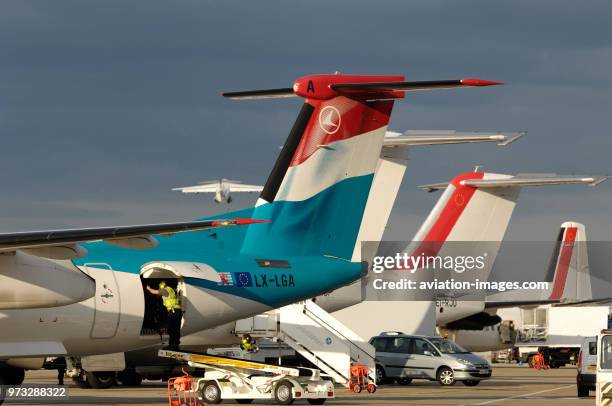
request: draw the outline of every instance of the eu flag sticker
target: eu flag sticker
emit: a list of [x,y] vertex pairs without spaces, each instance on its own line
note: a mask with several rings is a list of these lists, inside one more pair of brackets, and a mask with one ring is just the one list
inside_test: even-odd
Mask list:
[[235,277],[237,287],[249,287],[253,286],[252,275],[248,272],[237,272],[236,274],[235,272],[236,279]]

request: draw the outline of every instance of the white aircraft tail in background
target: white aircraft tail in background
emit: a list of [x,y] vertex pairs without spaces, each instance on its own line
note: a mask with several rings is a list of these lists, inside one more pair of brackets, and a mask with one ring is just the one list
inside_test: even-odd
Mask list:
[[222,179],[209,181],[199,182],[198,185],[174,188],[171,190],[176,191],[180,191],[184,193],[214,193],[214,201],[217,203],[221,203],[225,202],[229,204],[232,200],[231,193],[246,193],[261,192],[264,186],[243,184],[239,181],[233,180],[229,180],[224,178]]
[[[433,242],[439,256],[443,256],[445,246],[450,242],[464,241],[499,243],[496,247],[488,247],[487,267],[480,277],[481,281],[489,277],[489,273],[493,266],[521,190],[525,187],[579,184],[595,186],[606,180],[607,176],[568,176],[552,174],[544,175],[520,175],[514,176],[498,174],[473,172],[459,175],[449,183],[432,184],[419,187],[427,191],[446,190],[414,238],[415,249],[409,247],[407,252],[421,253],[420,243],[425,242]],[[487,297],[487,301],[461,301],[450,306],[438,305],[437,320],[438,326],[446,326],[451,323],[482,312],[491,306],[495,307],[499,305],[498,300],[488,301],[493,297]],[[472,253],[463,251],[463,255],[479,255],[480,245],[474,244]],[[426,245],[426,249],[432,249],[431,245]],[[555,295],[565,284],[556,290]]]

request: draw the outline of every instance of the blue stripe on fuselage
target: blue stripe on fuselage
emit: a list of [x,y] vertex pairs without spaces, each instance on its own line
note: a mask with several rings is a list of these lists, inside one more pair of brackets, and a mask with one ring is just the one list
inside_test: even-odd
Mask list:
[[[75,265],[102,263],[108,264],[113,270],[135,274],[139,274],[143,264],[154,261],[178,261],[206,263],[219,272],[232,273],[241,272],[250,273],[253,286],[222,286],[214,282],[191,278],[185,280],[189,284],[254,300],[272,307],[277,307],[326,292],[357,279],[361,272],[361,264],[338,259],[328,259],[325,255],[349,259],[353,250],[373,176],[368,176],[346,179],[305,201],[295,202],[282,201],[215,216],[207,219],[247,217],[272,219],[272,223],[214,229],[200,232],[185,232],[170,236],[155,235],[160,245],[152,249],[136,250],[118,247],[102,241],[82,244],[88,251],[88,256],[73,261]],[[256,259],[288,260],[292,268],[262,268],[257,264]],[[251,233],[262,239],[256,249],[250,253],[240,253],[246,235]],[[310,221],[303,213],[310,213],[317,221]],[[270,232],[269,226],[276,226]]]

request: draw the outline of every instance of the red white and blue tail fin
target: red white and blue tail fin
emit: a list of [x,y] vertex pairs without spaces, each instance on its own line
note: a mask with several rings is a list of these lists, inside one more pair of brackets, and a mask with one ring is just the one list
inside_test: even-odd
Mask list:
[[267,182],[253,213],[253,217],[271,220],[268,225],[248,228],[241,252],[272,256],[295,255],[327,255],[351,260],[352,255],[395,98],[403,98],[406,91],[473,86],[487,86],[499,83],[474,79],[424,82],[404,82],[402,76],[374,76],[333,74],[308,76],[298,79],[291,88],[227,93],[223,96],[237,99],[268,98],[297,96],[305,98],[305,102]]

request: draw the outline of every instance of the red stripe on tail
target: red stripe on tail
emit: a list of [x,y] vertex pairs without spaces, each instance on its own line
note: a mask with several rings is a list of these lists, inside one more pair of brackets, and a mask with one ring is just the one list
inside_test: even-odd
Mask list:
[[475,172],[471,173],[465,173],[457,176],[450,182],[456,188],[438,217],[417,249],[411,255],[415,257],[422,255],[426,257],[436,257],[443,245],[476,191],[478,188],[462,185],[460,181],[471,179],[483,179],[485,173]]
[[550,296],[550,300],[558,300],[562,297],[564,290],[569,270],[570,263],[577,233],[577,227],[568,227],[565,232],[565,236],[563,241],[560,255],[555,274],[553,290]]
[[290,166],[295,166],[304,162],[320,148],[335,142],[345,140],[380,128],[388,125],[393,106],[393,100],[375,101],[363,101],[351,99],[343,96],[339,96],[329,100],[307,100],[315,109],[292,160]]

